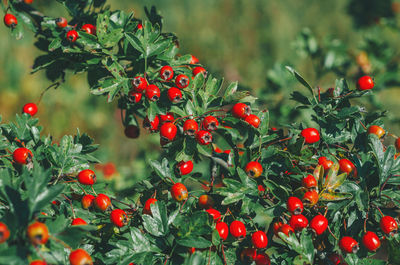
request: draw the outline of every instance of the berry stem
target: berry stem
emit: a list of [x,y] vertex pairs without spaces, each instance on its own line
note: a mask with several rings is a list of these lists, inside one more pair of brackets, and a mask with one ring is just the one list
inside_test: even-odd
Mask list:
[[329,226],[327,227],[328,229],[328,231],[337,242],[338,240],[338,239],[332,232]]
[[132,209],[135,209],[135,207],[131,204],[126,203],[119,200],[113,197],[110,197],[111,200],[117,201],[117,202],[129,207]]
[[63,193],[63,197],[67,200],[69,201],[71,208],[74,220],[76,218],[74,209],[72,203],[71,199],[70,199],[65,195]]
[[224,250],[224,245],[222,242],[221,247],[221,251],[223,256],[224,264],[224,265],[228,265],[227,264],[226,258]]
[[58,243],[64,246],[64,248],[66,248],[70,250],[72,250],[72,249],[68,244],[61,240],[51,235],[49,235],[49,237]]

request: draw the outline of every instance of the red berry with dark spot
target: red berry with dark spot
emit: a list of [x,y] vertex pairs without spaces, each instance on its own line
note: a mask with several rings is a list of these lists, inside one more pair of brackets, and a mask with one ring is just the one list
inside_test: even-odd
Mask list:
[[80,172],[78,175],[78,179],[79,183],[80,183],[84,185],[94,185],[96,181],[96,177],[95,172],[89,169],[86,169],[81,171]]
[[346,159],[340,159],[339,162],[339,167],[341,172],[347,173],[348,176],[353,176],[355,179],[357,176],[357,170],[355,166],[350,160]]
[[152,215],[151,210],[151,205],[155,203],[158,200],[154,198],[149,198],[145,203],[143,210],[143,214],[145,214]]
[[212,141],[212,136],[210,132],[203,130],[197,131],[196,138],[199,144],[203,145],[207,145],[211,143]]
[[318,164],[322,166],[323,167],[325,171],[329,169],[333,164],[333,161],[329,160],[324,156],[320,157],[318,160]]
[[230,225],[230,232],[232,235],[233,236],[237,238],[242,236],[245,237],[246,235],[246,228],[242,221],[234,220]]
[[219,125],[218,119],[213,116],[208,116],[204,118],[202,124],[204,129],[209,131],[213,131],[217,129]]
[[82,31],[84,31],[89,34],[94,35],[96,35],[96,26],[95,26],[91,24],[84,24],[82,27]]
[[260,118],[257,116],[253,114],[248,115],[245,119],[245,123],[246,122],[256,128],[258,128],[260,124]]
[[314,176],[309,174],[308,176],[303,178],[302,181],[302,186],[307,189],[316,189],[317,185],[318,185],[316,180]]
[[41,244],[46,244],[48,240],[49,236],[49,234],[47,226],[43,223],[36,221],[28,226],[27,231],[27,235],[31,242],[32,243],[36,245]]
[[167,94],[169,100],[173,103],[179,103],[182,99],[182,94],[181,90],[175,87],[172,87],[168,89]]
[[0,244],[3,243],[8,240],[9,236],[10,236],[10,232],[6,224],[2,222],[0,222]]
[[262,166],[259,162],[255,161],[252,161],[248,163],[245,168],[245,171],[249,177],[256,178],[257,178],[262,175],[263,170]]
[[232,115],[237,118],[242,119],[244,119],[251,114],[251,110],[250,106],[247,105],[243,103],[237,103],[233,106],[232,111]]
[[159,118],[157,114],[151,122],[147,116],[146,117],[143,121],[143,127],[148,130],[152,132],[154,132],[158,130],[159,122]]
[[268,244],[268,239],[265,233],[266,232],[261,231],[257,231],[252,234],[252,242],[255,248],[266,248]]
[[87,194],[82,197],[81,202],[82,208],[86,209],[90,208],[93,204],[93,201],[95,198],[96,197],[90,194]]
[[218,222],[216,225],[216,229],[218,232],[222,240],[226,240],[229,234],[229,230],[228,225],[224,222]]
[[300,214],[298,215],[292,215],[289,221],[290,226],[296,231],[300,231],[308,226],[308,220],[304,215]]
[[169,142],[173,141],[175,138],[177,133],[177,129],[176,125],[170,122],[166,122],[168,123],[164,123],[160,128],[160,136],[164,141]]
[[150,85],[148,85],[145,92],[146,97],[151,101],[157,101],[160,97],[160,90],[156,85],[152,84]]
[[17,18],[12,14],[9,13],[4,16],[4,24],[8,27],[9,27],[13,28],[17,26],[18,22]]
[[128,98],[130,102],[137,103],[139,103],[140,102],[142,97],[142,93],[137,92],[133,90],[131,90],[128,94]]
[[161,79],[166,80],[164,81],[168,81],[172,79],[174,74],[173,68],[170,66],[163,66],[160,71],[160,75]]
[[93,262],[91,257],[85,250],[81,249],[77,249],[73,251],[72,251],[69,256],[70,265],[93,265]]
[[369,90],[373,88],[374,87],[374,83],[373,79],[369,76],[363,76],[359,78],[357,82],[357,88],[362,91],[367,90]]
[[169,112],[165,113],[167,114],[161,114],[159,115],[160,123],[163,124],[167,122],[174,122],[174,117],[173,113]]
[[339,265],[343,259],[341,256],[335,253],[331,254],[328,258],[334,265]]
[[107,209],[111,207],[111,201],[109,197],[107,195],[103,194],[98,194],[96,198],[95,196],[94,203],[95,207],[98,209],[102,211],[106,211]]
[[259,255],[258,253],[255,259],[255,261],[256,265],[269,265],[271,264],[270,259],[268,255],[264,253],[260,253]]
[[184,133],[188,135],[193,136],[197,133],[198,129],[198,123],[193,119],[189,119],[185,121],[183,125],[183,129]]
[[175,183],[171,188],[171,195],[173,199],[179,202],[186,200],[188,196],[188,192],[186,187],[184,184],[180,183]]
[[182,161],[177,164],[177,171],[179,175],[186,175],[191,173],[193,169],[193,163],[190,159],[189,161]]
[[79,35],[77,31],[75,30],[71,30],[67,32],[66,36],[67,40],[71,42],[71,43],[75,42],[78,39]]
[[380,223],[380,227],[382,231],[386,234],[392,235],[394,233],[398,230],[398,225],[396,221],[393,217],[389,216],[385,216],[381,218]]
[[65,28],[68,24],[67,20],[63,17],[60,17],[55,20],[56,24],[59,28]]
[[131,82],[132,86],[137,92],[141,93],[145,91],[148,85],[148,84],[145,78],[141,77],[142,76],[138,76],[134,78],[133,78]]
[[219,222],[221,217],[221,213],[218,210],[211,208],[209,209],[206,210],[206,211],[211,217],[212,215],[213,220],[217,223]]
[[290,233],[294,233],[295,232],[293,228],[294,227],[292,227],[288,224],[284,224],[279,228],[278,232],[282,232],[283,233],[287,236],[289,236]]
[[204,76],[205,79],[207,76],[207,72],[205,68],[199,66],[194,68],[192,74],[193,72],[193,76],[195,76],[200,73]]
[[346,236],[342,238],[341,238],[339,242],[339,246],[343,252],[350,253],[355,253],[357,252],[359,248],[358,243],[356,240],[351,237],[347,236]]
[[369,231],[363,236],[362,240],[363,244],[368,250],[369,251],[374,252],[380,247],[381,243],[379,237],[373,232]]
[[127,215],[126,212],[121,209],[116,209],[112,211],[110,215],[110,219],[113,224],[119,227],[122,227],[128,224],[129,220]]
[[319,196],[317,191],[315,190],[309,190],[304,194],[302,199],[303,203],[310,207],[315,205],[319,200]]
[[301,135],[305,139],[305,143],[310,144],[318,142],[320,139],[320,135],[317,129],[313,128],[307,128],[302,130]]
[[188,77],[185,75],[181,74],[176,77],[175,82],[176,86],[181,89],[184,88],[188,87],[190,82]]
[[371,125],[368,129],[368,134],[375,134],[379,139],[383,137],[386,133],[384,129],[382,127],[375,125]]
[[27,164],[31,160],[33,156],[32,152],[29,149],[22,147],[15,149],[13,153],[13,159],[16,163],[21,164]]
[[28,115],[33,116],[37,113],[38,109],[37,105],[34,103],[28,103],[23,106],[23,113],[30,114]]
[[312,219],[310,223],[310,228],[318,235],[322,235],[320,234],[324,233],[328,226],[328,222],[327,218],[326,218],[322,215],[317,215]]
[[304,209],[303,203],[302,202],[299,198],[295,197],[289,197],[287,201],[287,210],[294,215],[298,215],[302,213]]
[[138,138],[140,134],[140,130],[138,126],[134,125],[130,125],[126,126],[126,127],[124,131],[126,137],[134,139]]
[[87,225],[87,222],[81,218],[74,218],[72,221],[71,225],[73,226],[80,225]]

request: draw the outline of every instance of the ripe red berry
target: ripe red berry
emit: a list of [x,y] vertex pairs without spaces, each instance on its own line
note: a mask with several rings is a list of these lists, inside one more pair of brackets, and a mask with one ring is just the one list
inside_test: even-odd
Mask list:
[[180,202],[186,200],[188,196],[188,192],[187,189],[184,184],[180,183],[175,183],[171,188],[171,194],[172,198],[178,202]]
[[107,195],[103,194],[98,194],[96,198],[95,196],[94,203],[95,207],[100,210],[102,211],[106,211],[110,206],[111,208],[111,201],[109,197]]
[[221,213],[218,210],[211,208],[209,209],[206,210],[206,211],[211,217],[212,215],[213,220],[217,223],[219,222],[221,217]]
[[138,92],[140,93],[144,92],[148,85],[146,79],[140,76],[136,76],[136,77],[132,79],[131,83],[133,88]]
[[367,90],[369,90],[373,88],[374,87],[374,83],[372,78],[369,76],[363,76],[359,78],[357,82],[357,88],[362,91]]
[[67,20],[63,17],[60,17],[55,20],[56,24],[59,28],[65,28],[68,24]]
[[357,170],[355,166],[350,160],[346,159],[340,159],[339,162],[340,171],[346,173],[347,173],[348,176],[353,176],[355,179],[357,176]]
[[33,0],[24,0],[24,3],[27,4],[32,4],[33,2]]
[[166,80],[164,81],[168,81],[172,79],[174,74],[173,68],[170,66],[163,66],[160,71],[160,75],[161,79]]
[[261,192],[265,192],[265,190],[266,190],[264,185],[260,184],[257,186],[258,191]]
[[199,62],[199,61],[195,56],[191,55],[191,59],[190,64],[198,64]]
[[368,134],[375,134],[379,139],[383,137],[386,134],[385,130],[381,127],[376,125],[371,125],[368,129]]
[[90,194],[88,194],[83,196],[81,202],[82,208],[86,209],[90,208],[93,204],[93,201],[95,198],[96,197]]
[[158,200],[154,198],[149,198],[145,203],[143,210],[143,214],[145,214],[152,215],[151,210],[151,205],[155,203]]
[[289,221],[290,226],[296,231],[300,231],[308,226],[308,220],[304,215],[300,214],[298,215],[292,215]]
[[317,129],[313,128],[307,128],[302,130],[301,135],[305,139],[305,143],[310,144],[318,142],[320,139],[320,135]]
[[228,225],[224,222],[218,222],[216,225],[216,229],[218,232],[222,240],[226,240],[229,234],[229,230]]
[[89,169],[85,169],[85,170],[80,171],[78,175],[78,179],[79,183],[83,184],[84,185],[94,185],[96,181],[96,177],[95,172]]
[[13,28],[17,26],[18,22],[17,18],[12,14],[9,13],[4,16],[4,24],[8,27],[9,27]]
[[193,136],[197,133],[198,129],[198,123],[193,119],[189,119],[185,121],[183,125],[183,129],[184,133],[188,135]]
[[110,219],[113,224],[119,227],[122,227],[128,224],[129,220],[127,215],[126,212],[121,209],[116,209],[112,211],[110,215]]
[[29,265],[47,265],[47,263],[41,260],[37,260],[30,262]]
[[333,161],[329,160],[324,156],[320,157],[318,160],[318,164],[323,166],[323,167],[325,171],[329,169],[333,164]]
[[237,118],[242,119],[244,119],[251,114],[251,110],[250,106],[247,105],[243,103],[237,103],[233,106],[232,111],[232,115]]
[[176,77],[175,82],[176,86],[181,89],[184,88],[188,87],[190,82],[188,77],[185,75],[181,74]]
[[322,215],[317,215],[312,219],[310,223],[310,228],[318,235],[322,235],[320,234],[324,233],[328,226],[328,222],[327,218],[326,218]]
[[318,203],[319,197],[318,192],[314,190],[310,190],[305,193],[302,199],[303,203],[307,204],[307,206],[313,206]]
[[245,168],[245,171],[249,177],[256,178],[257,178],[262,175],[263,170],[262,166],[259,162],[255,161],[252,161],[248,163]]
[[246,235],[246,228],[242,221],[234,220],[230,225],[230,232],[232,235],[233,236],[237,238],[242,236],[245,237]]
[[135,90],[131,90],[128,94],[128,98],[130,102],[137,103],[139,103],[140,102],[142,97],[142,93],[136,92]]
[[175,87],[172,87],[168,89],[167,94],[169,100],[173,103],[179,103],[182,99],[182,94],[181,90]]
[[245,123],[246,122],[256,128],[258,128],[260,123],[260,118],[257,116],[253,114],[248,115],[245,119]]
[[302,201],[298,198],[296,197],[289,197],[287,201],[287,210],[294,215],[298,215],[302,213],[304,208]]
[[174,117],[173,113],[169,112],[165,113],[167,114],[160,114],[159,117],[160,123],[163,124],[167,122],[174,122]]
[[33,156],[32,152],[29,149],[22,147],[15,149],[13,153],[13,159],[16,163],[21,164],[27,164],[31,160]]
[[329,255],[328,259],[335,265],[339,265],[342,262],[343,258],[339,255],[335,253],[334,253],[330,255]]
[[93,265],[93,262],[91,257],[85,250],[81,249],[77,249],[73,251],[72,251],[69,256],[70,265]]
[[142,30],[143,28],[143,26],[140,22],[137,26],[138,31],[139,30]]
[[213,198],[208,195],[204,194],[199,197],[199,206],[204,209],[208,209],[213,207],[214,203]]
[[339,242],[339,246],[341,249],[343,251],[347,253],[356,253],[358,250],[359,246],[357,241],[351,237],[347,236],[346,236],[342,238],[341,238]]
[[288,224],[284,224],[279,228],[278,232],[282,232],[283,233],[287,236],[289,236],[290,233],[294,233],[295,232],[293,228],[294,227],[292,227]]
[[273,230],[275,235],[277,235],[279,231],[280,228],[282,227],[283,223],[279,221],[280,222],[277,222],[273,223]]
[[389,216],[385,216],[381,218],[380,223],[380,227],[382,231],[386,234],[392,235],[394,233],[398,230],[398,225],[396,221],[393,217]]
[[197,131],[196,138],[199,144],[203,145],[207,145],[211,143],[212,141],[212,136],[210,132],[203,130]]
[[48,242],[49,234],[48,229],[46,225],[43,223],[36,221],[28,226],[27,231],[27,235],[31,242],[32,243],[36,245],[41,244],[46,244],[47,240]]
[[82,31],[84,31],[89,34],[94,35],[96,35],[96,26],[95,26],[91,24],[84,24],[82,27]]
[[213,116],[208,116],[203,119],[202,125],[205,130],[212,131],[216,130],[218,128],[219,124],[218,119]]
[[28,115],[33,116],[37,113],[38,109],[36,104],[34,103],[28,103],[23,106],[23,113],[30,114]]
[[160,90],[156,85],[152,84],[150,85],[148,85],[145,92],[146,97],[151,101],[157,101],[160,97]]
[[166,122],[168,123],[164,123],[160,128],[160,136],[163,141],[168,142],[173,141],[175,138],[177,133],[177,129],[176,125],[170,122]]
[[307,189],[316,189],[317,185],[318,185],[316,180],[314,176],[309,174],[308,175],[308,176],[303,178],[302,181],[302,186]]
[[9,236],[10,236],[10,232],[6,224],[2,222],[0,222],[0,244],[3,243],[8,240]]
[[126,127],[124,131],[126,137],[134,139],[138,138],[140,134],[140,130],[138,126],[134,125],[130,125],[126,126]]
[[73,226],[78,225],[87,225],[87,222],[81,218],[74,218],[72,221],[71,225]]
[[143,126],[144,128],[153,132],[157,131],[159,126],[159,118],[157,114],[151,122],[147,116],[146,117],[143,121]]
[[200,73],[203,74],[204,78],[208,77],[207,76],[207,72],[205,68],[199,66],[194,68],[192,74],[193,72],[193,76],[195,76]]
[[189,161],[182,161],[177,164],[177,171],[179,175],[186,175],[191,173],[193,169],[193,163],[190,159]]
[[79,35],[77,31],[75,30],[69,30],[66,35],[67,40],[71,42],[72,43],[76,41],[78,39]]
[[398,152],[400,152],[400,137],[396,139],[395,142],[395,146]]
[[369,251],[373,252],[377,250],[380,246],[381,244],[379,237],[373,232],[369,231],[363,236],[362,240],[363,244]]
[[258,265],[269,265],[271,264],[269,256],[265,253],[260,253],[259,255],[258,253],[255,259],[255,264]]
[[261,231],[257,231],[252,234],[252,242],[255,248],[266,248],[268,244],[268,239],[265,233],[266,232]]

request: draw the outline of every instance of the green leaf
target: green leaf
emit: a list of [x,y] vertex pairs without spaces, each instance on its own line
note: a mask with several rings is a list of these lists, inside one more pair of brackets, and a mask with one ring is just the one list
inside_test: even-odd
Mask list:
[[227,98],[231,96],[235,93],[236,93],[238,86],[238,82],[236,81],[237,82],[232,82],[226,89],[224,93],[224,98]]
[[352,197],[353,196],[349,193],[343,193],[330,191],[326,191],[321,194],[319,194],[319,200],[324,201],[338,201],[342,200],[351,199]]
[[178,244],[186,247],[205,248],[212,246],[212,243],[204,238],[200,236],[190,236],[176,240]]
[[130,33],[125,33],[125,36],[128,41],[132,46],[135,49],[142,53],[146,52],[145,51],[143,46],[139,39],[137,37]]
[[314,95],[314,92],[312,88],[302,76],[295,70],[291,67],[290,66],[286,66],[286,68],[290,73],[294,75],[294,76],[304,87],[308,88],[310,92]]

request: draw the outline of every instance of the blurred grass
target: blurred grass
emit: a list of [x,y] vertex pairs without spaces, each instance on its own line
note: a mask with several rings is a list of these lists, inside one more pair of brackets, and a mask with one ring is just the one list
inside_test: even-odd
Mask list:
[[[171,31],[176,33],[180,41],[182,53],[193,53],[212,72],[231,81],[238,80],[255,93],[266,86],[267,73],[277,61],[297,60],[298,56],[291,45],[302,28],[308,27],[318,36],[323,37],[330,35],[355,48],[364,32],[355,29],[347,12],[348,0],[325,1],[307,0],[300,1],[294,0],[267,1],[263,0],[211,0],[193,1],[171,0],[123,1],[109,0],[112,9],[133,10],[138,18],[145,18],[143,6],[155,5],[164,17],[164,31]],[[37,115],[45,127],[45,133],[51,133],[58,139],[64,134],[73,134],[78,127],[83,132],[88,132],[101,146],[98,156],[102,161],[115,163],[123,178],[132,181],[146,176],[146,166],[142,160],[158,156],[153,151],[158,145],[158,135],[150,136],[142,131],[140,141],[125,138],[115,102],[107,105],[105,98],[90,96],[85,76],[68,74],[65,82],[56,90],[50,90],[44,96]],[[27,33],[21,41],[15,41],[9,34],[7,28],[0,26],[0,33],[3,37],[0,42],[0,112],[5,120],[12,119],[15,112],[19,112],[26,102],[37,102],[41,92],[51,84],[42,73],[29,74],[34,58],[41,53],[33,46],[34,38],[32,33]],[[399,89],[381,91],[378,96],[383,106],[398,118],[400,108],[398,103]],[[35,0],[34,5],[41,11],[54,17],[67,16],[56,1]],[[314,77],[310,62],[306,61],[299,70],[307,80],[312,82]],[[386,125],[392,133],[400,134],[399,122]],[[290,97],[287,93],[295,87],[282,91],[277,91],[274,97],[279,98]],[[393,46],[399,39],[399,34],[395,35],[391,32],[384,32],[393,42]],[[321,86],[333,83],[333,77],[329,76],[326,80],[321,80]],[[279,117],[271,117],[272,124],[279,125]],[[119,180],[116,185],[122,185]]]

